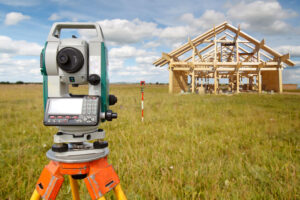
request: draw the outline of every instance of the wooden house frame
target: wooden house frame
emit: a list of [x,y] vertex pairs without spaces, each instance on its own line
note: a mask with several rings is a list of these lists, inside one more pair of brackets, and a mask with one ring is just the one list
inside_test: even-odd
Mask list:
[[[260,93],[264,90],[282,93],[282,70],[287,66],[293,66],[296,64],[290,60],[290,54],[282,55],[266,45],[265,40],[259,41],[237,28],[225,22],[190,40],[188,37],[188,42],[169,53],[162,53],[162,57],[155,61],[153,64],[161,67],[167,64],[169,65],[169,93],[184,91],[185,92],[190,91],[194,94],[197,89],[199,93],[212,92],[216,94],[224,90],[224,85],[219,87],[219,79],[227,79],[228,83],[225,86],[227,90],[238,93],[241,91],[256,91]],[[213,84],[209,84],[210,79],[214,80]],[[190,84],[187,82],[190,75]],[[241,81],[246,83],[241,86]]]

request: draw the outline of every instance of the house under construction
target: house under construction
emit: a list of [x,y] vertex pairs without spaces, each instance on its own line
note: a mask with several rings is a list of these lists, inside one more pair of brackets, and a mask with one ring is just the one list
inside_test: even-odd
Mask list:
[[153,64],[161,67],[167,64],[169,65],[169,93],[184,91],[183,92],[213,93],[230,92],[248,92],[255,91],[259,93],[263,90],[267,91],[282,92],[282,71],[284,67],[296,65],[289,58],[289,54],[282,55],[266,45],[264,40],[259,41],[237,28],[225,22],[191,40],[189,38],[187,43],[169,53],[162,53],[162,57],[155,61]]

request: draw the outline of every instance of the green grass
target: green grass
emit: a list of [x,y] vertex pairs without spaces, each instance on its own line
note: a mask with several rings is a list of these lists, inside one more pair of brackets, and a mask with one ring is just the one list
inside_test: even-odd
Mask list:
[[300,89],[296,89],[294,90],[282,90],[285,92],[291,92],[296,93],[300,93]]
[[[218,95],[168,95],[166,86],[146,86],[145,91],[145,122],[141,123],[140,112],[140,87],[131,85],[113,85],[110,92],[118,97],[118,103],[111,108],[118,113],[119,119],[100,125],[107,133],[106,137],[110,147],[109,162],[113,164],[122,182],[123,189],[129,199],[299,199],[299,178],[300,156],[299,152],[300,122],[300,95],[269,95],[243,94],[230,96]],[[48,163],[45,153],[51,146],[56,127],[43,127],[42,89],[41,85],[0,85],[0,199],[29,199],[43,166]],[[67,178],[57,199],[71,199],[70,188]],[[90,199],[83,183],[81,183],[81,199]],[[106,199],[114,199],[112,194],[108,194]]]

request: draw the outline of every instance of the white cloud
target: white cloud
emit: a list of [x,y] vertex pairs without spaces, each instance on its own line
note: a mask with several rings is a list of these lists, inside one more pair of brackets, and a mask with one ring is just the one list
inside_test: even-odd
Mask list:
[[28,41],[22,40],[14,40],[9,37],[0,35],[0,53],[4,53],[12,55],[31,56],[39,56],[42,48],[42,46],[36,43],[26,42]]
[[161,31],[161,32],[159,36],[163,39],[174,40],[179,40],[187,37],[188,33],[188,27],[184,26],[177,26],[173,27],[167,27]]
[[[151,22],[143,21],[139,19],[135,19],[131,21],[123,19],[117,19],[98,21],[102,29],[105,38],[108,43],[113,46],[118,45],[141,43],[145,40],[152,40],[144,45],[145,48],[154,48],[159,46],[162,44],[171,47],[177,46],[183,42],[181,41],[186,41],[188,36],[193,37],[200,34],[205,30],[221,23],[226,20],[224,14],[213,10],[207,10],[198,18],[194,17],[194,15],[190,13],[187,13],[181,16],[178,21],[177,26],[167,26],[162,28],[158,28],[158,24]],[[80,30],[79,33],[83,38],[88,39],[96,35],[94,30]]]
[[161,40],[161,42],[173,48],[177,47],[183,43],[183,41],[187,41],[187,37],[194,37],[200,34],[208,29],[211,29],[214,25],[218,25],[224,21],[226,20],[225,16],[223,13],[212,10],[206,10],[203,14],[203,15],[198,18],[197,18],[191,13],[186,13],[179,17],[178,26],[173,26],[164,28],[160,33],[159,36]]
[[[202,31],[207,29],[211,29],[214,25],[216,26],[225,21],[226,19],[225,15],[223,13],[215,11],[216,10],[206,10],[201,17],[197,18],[196,19],[192,13],[187,13],[181,16],[180,19],[183,22],[187,23],[189,27],[189,29],[193,31],[197,31],[198,32],[195,34],[200,34],[198,31]],[[191,32],[192,35],[196,33],[195,32]]]
[[53,13],[48,19],[48,20],[53,21],[55,21],[61,19],[62,17],[56,13]]
[[300,68],[298,67],[296,68],[291,68],[283,70],[283,82],[286,83],[295,83],[300,84]]
[[239,3],[231,5],[227,12],[229,18],[236,21],[241,24],[241,27],[247,29],[255,31],[259,31],[263,33],[272,34],[285,32],[290,31],[291,27],[284,20],[297,16],[297,13],[294,11],[282,8],[278,1],[254,1],[248,2],[244,1],[240,1]]
[[290,56],[293,57],[300,57],[300,46],[292,45],[284,45],[274,48],[281,53],[283,54],[290,53]]
[[145,56],[149,53],[142,49],[136,49],[135,47],[126,45],[119,48],[112,48],[109,52],[109,56],[113,58],[117,58],[115,57],[122,58],[129,58],[139,56]]
[[[157,28],[157,24],[151,22],[147,22],[139,20],[140,19],[135,19],[131,21],[124,19],[114,19],[110,20],[106,19],[108,20],[98,21],[100,25],[104,35],[105,40],[111,45],[115,46],[116,45],[132,44],[135,43],[143,42],[144,39],[150,39],[159,34],[160,29]],[[93,30],[79,30],[79,33],[83,38],[88,39],[95,36],[96,32]]]
[[20,80],[28,82],[34,82],[41,81],[41,76],[39,70],[39,63],[38,59],[19,59],[11,57],[6,57],[4,60],[3,57],[0,61],[0,80],[5,81],[16,81]]
[[5,21],[5,25],[15,25],[19,23],[21,21],[30,19],[30,16],[24,15],[22,13],[18,12],[11,12],[7,14],[6,13]]
[[145,64],[152,65],[152,64],[155,60],[159,58],[158,56],[154,55],[150,56],[152,55],[148,55],[146,56],[142,56],[136,57],[135,61],[137,62],[135,63],[141,64]]
[[151,42],[148,42],[144,44],[144,48],[155,48],[161,45],[159,42],[153,41],[149,41]]
[[[117,82],[124,81],[135,82],[140,80],[144,80],[144,79],[148,81],[153,80],[158,80],[155,76],[162,76],[161,70],[167,70],[163,68],[155,68],[152,64],[152,62],[159,57],[156,52],[148,51],[131,46],[126,45],[122,47],[116,48],[112,48],[109,52],[109,64],[110,74],[112,81]],[[167,72],[166,75],[167,77]]]
[[136,19],[130,21],[123,19],[114,19],[110,20],[106,20],[100,21],[98,23],[100,24],[105,36],[106,40],[113,42],[117,44],[127,44],[140,42],[143,40],[147,38],[151,38],[156,35],[159,30],[157,27],[157,24],[150,22],[140,21],[142,20]]
[[[23,40],[13,40],[9,37],[0,35],[0,81],[16,81],[20,80],[30,82],[34,82],[41,81],[41,78],[39,70],[39,61],[38,57],[42,48],[39,44],[35,43],[28,42]],[[29,58],[25,56],[36,56],[36,58]]]

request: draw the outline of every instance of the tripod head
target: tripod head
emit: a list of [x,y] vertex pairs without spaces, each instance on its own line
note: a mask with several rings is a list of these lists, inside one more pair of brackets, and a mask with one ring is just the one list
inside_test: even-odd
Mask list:
[[[59,131],[54,137],[55,145],[51,148],[55,152],[65,152],[75,148],[87,149],[82,143],[89,140],[103,139],[105,134],[103,130],[98,129],[99,122],[110,121],[117,117],[117,113],[113,113],[109,108],[110,105],[114,105],[118,99],[113,95],[109,95],[108,65],[107,52],[102,31],[100,25],[96,23],[82,23],[66,22],[64,23],[54,23],[51,29],[46,43],[41,55],[41,71],[43,75],[44,120],[44,125],[49,126],[57,126]],[[78,30],[85,29],[91,29],[96,32],[96,36],[88,41],[74,36],[70,38],[61,38],[61,31],[64,29],[74,29]],[[69,86],[71,85],[76,87],[80,85],[88,85],[88,95],[73,95],[69,93]],[[99,147],[98,142],[94,147]],[[89,145],[88,149],[92,149]]]

